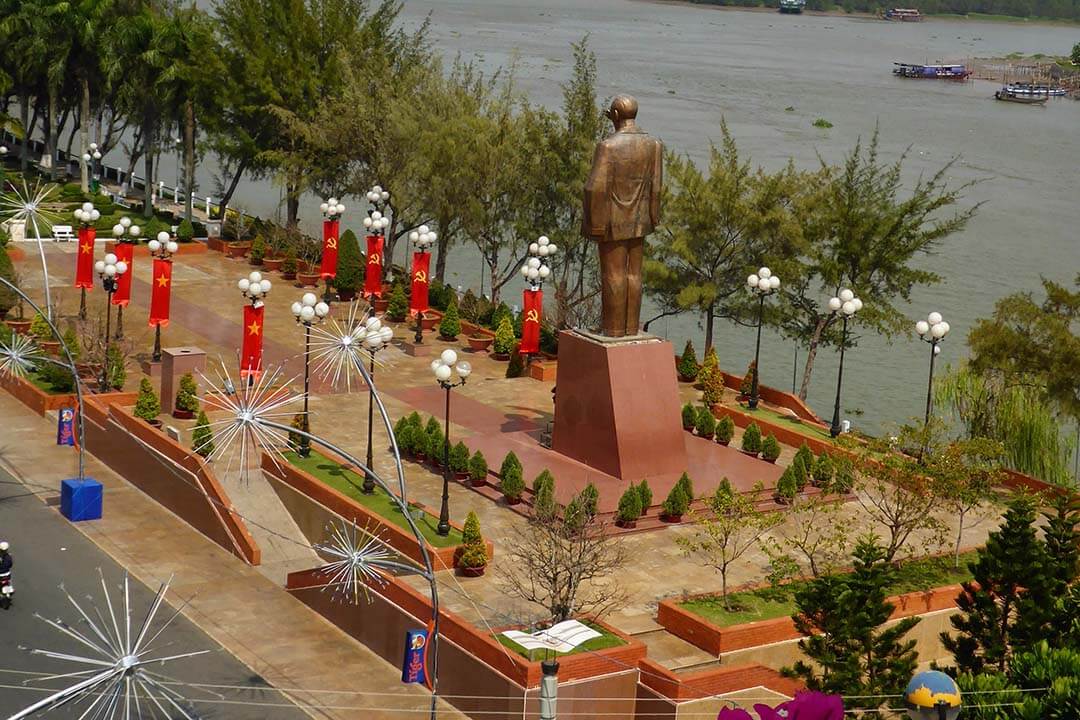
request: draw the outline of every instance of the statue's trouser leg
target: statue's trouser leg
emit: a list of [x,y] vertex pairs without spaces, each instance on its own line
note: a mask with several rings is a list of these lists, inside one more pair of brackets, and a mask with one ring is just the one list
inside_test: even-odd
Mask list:
[[603,334],[610,337],[622,337],[625,333],[626,324],[627,260],[627,242],[607,240],[599,242],[599,255],[601,270],[601,292],[602,314],[601,324]]
[[626,241],[628,246],[627,269],[626,310],[625,335],[636,335],[639,330],[641,304],[642,280],[643,238],[636,238]]

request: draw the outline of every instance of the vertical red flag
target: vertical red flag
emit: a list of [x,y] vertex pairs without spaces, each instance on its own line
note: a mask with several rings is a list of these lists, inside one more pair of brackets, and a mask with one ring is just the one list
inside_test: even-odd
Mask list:
[[339,229],[339,220],[324,220],[323,225],[323,247],[320,271],[320,276],[324,279],[336,276],[338,253]]
[[410,311],[415,313],[428,311],[429,306],[429,276],[430,252],[414,252],[411,275]]
[[263,328],[264,306],[260,304],[256,307],[249,305],[244,306],[244,318],[243,339],[240,363],[240,373],[243,378],[249,375],[258,376],[261,372],[261,363],[263,347]]
[[92,227],[79,227],[78,238],[77,264],[74,288],[92,289],[94,284],[93,278],[94,272],[94,247],[96,236],[96,230]]
[[364,294],[371,297],[382,297],[382,261],[384,237],[380,235],[367,235],[367,262],[365,272],[365,285]]
[[523,293],[523,302],[522,335],[519,351],[522,354],[538,353],[540,349],[539,343],[540,339],[540,323],[542,315],[543,291],[527,289]]
[[124,274],[120,276],[116,291],[112,297],[112,305],[126,306],[129,304],[133,271],[133,255],[134,243],[116,243],[113,253],[116,255],[118,261],[124,261],[127,265],[127,270]]
[[167,326],[169,322],[171,291],[172,261],[165,259],[154,259],[153,263],[151,299],[149,321],[149,326]]

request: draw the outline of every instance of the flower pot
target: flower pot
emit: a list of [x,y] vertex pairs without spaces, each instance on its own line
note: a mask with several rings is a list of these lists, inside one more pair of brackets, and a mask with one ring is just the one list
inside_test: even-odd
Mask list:
[[693,433],[695,425],[691,424],[683,424],[683,428],[685,432]]
[[661,513],[660,517],[661,521],[668,523],[677,523],[681,522],[682,518],[681,514],[677,515],[673,515],[665,513]]
[[177,408],[172,411],[172,416],[175,418],[180,419],[191,420],[194,416],[194,412],[189,410],[182,410]]
[[457,338],[456,336],[452,336],[443,335],[441,332],[439,335],[439,339],[445,342],[456,342]]
[[616,519],[616,526],[626,529],[631,529],[636,527],[636,520],[630,520]]
[[421,463],[425,462],[426,458],[425,453],[417,451],[413,453],[413,457],[417,462]]
[[227,245],[227,255],[231,258],[240,258],[246,255],[250,248],[250,244],[243,242],[232,242]]
[[162,428],[162,423],[160,419],[155,418],[151,420],[145,420],[148,424],[158,429]]
[[13,332],[24,335],[28,333],[32,320],[7,320],[6,322]]
[[790,504],[790,499],[786,497],[776,494],[774,494],[773,499],[777,504],[782,505],[786,505]]
[[455,471],[454,476],[455,480],[460,481],[466,481],[469,477],[468,471],[460,472]]
[[725,446],[729,446],[730,442],[730,440],[725,440],[717,439],[716,442],[721,445],[727,447]]
[[389,306],[389,298],[381,297],[374,299],[373,304],[374,312],[380,314],[385,313]]
[[509,497],[504,495],[507,505],[511,506],[520,504],[522,500],[520,497],[514,498]]
[[320,274],[317,272],[298,272],[297,277],[300,284],[306,287],[317,287],[320,279]]
[[775,464],[777,459],[776,458],[772,458],[762,457],[762,459],[771,464]]
[[295,280],[298,274],[294,271],[292,272],[282,271],[282,278],[285,280]]
[[478,577],[483,576],[486,568],[486,566],[474,567],[466,567],[462,566],[458,568],[461,572],[461,575],[465,577]]
[[494,338],[486,336],[479,336],[477,337],[471,337],[467,338],[470,349],[476,352],[486,352],[493,342]]
[[268,271],[279,271],[284,261],[284,258],[264,258],[263,263],[263,267]]
[[498,361],[507,361],[511,358],[509,353],[492,353],[491,356],[494,359]]
[[474,478],[470,478],[470,487],[475,488],[483,487],[486,483],[486,479],[482,478],[478,480]]
[[432,330],[441,319],[431,316],[425,315],[423,319],[423,330],[426,331]]
[[57,341],[47,341],[43,340],[38,342],[39,347],[46,353],[50,355],[56,356],[60,354],[61,343]]
[[337,289],[337,295],[339,300],[343,302],[351,302],[356,296],[356,291],[353,289]]
[[679,374],[678,378],[680,382],[688,383],[692,383],[696,380],[696,376],[692,377]]
[[253,256],[249,258],[249,263],[253,266],[262,266],[264,263],[264,258],[257,258]]
[[742,449],[739,451],[748,456],[757,458],[756,457],[758,456],[758,452]]

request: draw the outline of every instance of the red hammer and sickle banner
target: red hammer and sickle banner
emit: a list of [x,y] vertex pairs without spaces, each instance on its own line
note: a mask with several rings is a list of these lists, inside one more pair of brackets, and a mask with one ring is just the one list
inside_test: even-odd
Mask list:
[[520,354],[531,354],[540,352],[540,322],[542,315],[543,295],[542,290],[532,290],[526,289],[523,293],[523,309],[522,336],[519,350]]
[[367,243],[367,263],[365,271],[365,281],[364,294],[370,297],[382,297],[382,259],[384,238],[380,235],[369,235],[366,237]]
[[244,320],[242,349],[240,361],[240,373],[242,378],[251,375],[258,376],[261,372],[261,364],[263,344],[264,305],[255,306],[245,305],[243,316]]
[[411,313],[426,312],[429,307],[429,276],[430,252],[414,252],[412,265],[410,309]]
[[112,295],[112,305],[126,306],[129,304],[133,272],[133,257],[134,243],[116,243],[113,253],[116,255],[118,261],[124,261],[127,265],[127,270],[119,279],[116,292]]
[[338,255],[339,225],[339,220],[323,220],[323,247],[320,271],[321,279],[332,278],[336,275]]
[[74,288],[92,289],[94,284],[94,248],[96,236],[96,230],[92,227],[80,227],[78,234],[78,244],[76,274]]
[[169,322],[172,276],[172,261],[165,259],[154,259],[153,265],[150,312],[149,321],[149,326],[167,326]]

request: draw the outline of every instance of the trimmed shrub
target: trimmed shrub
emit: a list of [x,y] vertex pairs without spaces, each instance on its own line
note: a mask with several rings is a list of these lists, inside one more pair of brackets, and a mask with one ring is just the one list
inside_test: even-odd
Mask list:
[[177,241],[183,243],[190,242],[193,240],[195,233],[194,226],[190,220],[184,219],[178,226],[176,234]]
[[252,243],[249,255],[250,262],[253,264],[260,264],[265,257],[267,247],[266,242],[261,234],[256,236]]
[[724,387],[723,377],[719,365],[717,356],[714,348],[709,348],[703,361],[698,377],[703,389],[703,401],[706,406],[711,406],[721,401]]
[[761,452],[762,458],[773,463],[778,458],[781,452],[781,448],[779,443],[774,435],[770,433],[765,438],[762,444]]
[[525,372],[525,366],[522,354],[515,348],[510,354],[510,356],[505,375],[506,378],[515,378],[524,376]]
[[789,503],[793,501],[798,492],[798,484],[792,467],[788,466],[784,471],[777,484],[775,492],[775,496],[778,501]]
[[471,481],[478,484],[485,481],[488,471],[488,465],[484,456],[478,449],[469,460],[468,470]]
[[554,497],[555,485],[555,479],[546,468],[534,479],[533,486],[534,495],[533,500],[533,511],[535,516],[542,519],[549,519],[553,517],[556,509]]
[[664,501],[662,505],[662,511],[664,515],[671,516],[680,516],[686,513],[689,509],[690,503],[690,499],[686,494],[681,482],[674,485]]
[[715,429],[715,419],[708,406],[696,409],[695,430],[699,436],[712,441]]
[[29,330],[30,334],[38,341],[48,341],[53,339],[52,335],[52,331],[45,317],[41,314],[37,313],[32,320]]
[[549,470],[544,469],[533,480],[531,487],[533,492],[538,493],[543,484],[554,479]]
[[298,263],[295,250],[291,247],[286,250],[281,267],[281,272],[284,274],[295,274],[298,270]]
[[38,373],[38,377],[43,381],[48,384],[52,391],[58,393],[65,393],[73,391],[75,386],[75,378],[71,372],[67,367],[51,362],[47,362],[39,366]]
[[495,338],[493,344],[493,349],[496,354],[508,355],[513,352],[516,344],[516,339],[514,335],[512,322],[508,314],[500,320],[495,333]]
[[794,476],[797,488],[800,492],[805,487],[809,480],[809,473],[802,458],[796,455],[790,468]]
[[712,505],[714,510],[728,506],[736,494],[728,478],[724,476],[714,492],[712,500]]
[[729,443],[734,435],[735,425],[733,419],[729,416],[725,415],[718,420],[715,430],[715,437],[718,442],[725,444]]
[[617,515],[617,519],[621,521],[628,522],[634,521],[640,517],[642,512],[641,499],[639,488],[631,484],[624,492],[620,498],[618,505]]
[[126,361],[122,352],[118,346],[114,344],[109,344],[106,351],[106,376],[108,389],[122,390],[126,382]]
[[477,516],[474,511],[469,511],[464,524],[462,534],[462,545],[470,545],[484,542],[481,534],[479,521]]
[[450,451],[450,469],[456,473],[467,473],[469,469],[469,464],[470,456],[468,448],[463,442],[459,441]]
[[682,489],[689,503],[693,501],[695,497],[694,489],[690,478],[685,471],[681,476],[677,483]]
[[597,487],[590,481],[579,495],[582,501],[583,510],[590,521],[596,516],[598,508],[599,494]]
[[854,470],[851,461],[845,458],[834,458],[832,461],[834,469],[834,473],[831,485],[829,489],[833,492],[840,493],[849,493],[854,486],[855,482]]
[[149,379],[144,377],[140,383],[137,400],[134,410],[134,415],[148,422],[156,420],[161,411],[160,402]]
[[214,452],[214,442],[213,433],[208,420],[206,413],[200,410],[198,415],[197,420],[192,432],[192,447],[195,452],[205,458],[207,458]]
[[401,283],[395,283],[392,289],[387,310],[387,314],[391,320],[398,322],[405,320],[409,309],[408,299],[403,286]]
[[502,463],[500,471],[501,481],[500,486],[503,493],[508,499],[515,500],[520,499],[524,488],[524,481],[522,475],[522,467],[515,454],[512,451],[507,454]]
[[697,378],[700,368],[692,341],[687,339],[684,349],[677,366],[677,370],[680,377],[688,381],[692,381]]
[[359,242],[353,230],[346,230],[339,239],[338,248],[338,259],[335,277],[332,282],[333,287],[338,291],[355,292],[362,288],[364,267],[362,263]]
[[439,325],[439,332],[442,337],[449,339],[456,339],[461,331],[460,319],[456,297],[456,293],[452,293],[447,308]]
[[748,396],[752,393],[754,369],[756,364],[752,361],[749,365],[747,371],[740,384],[740,395]]
[[684,429],[691,430],[696,426],[697,413],[696,410],[692,404],[688,402],[682,407],[682,422]]
[[834,464],[830,456],[823,451],[815,460],[811,473],[811,482],[817,487],[828,488],[832,482],[835,472]]
[[512,329],[513,313],[509,307],[505,302],[501,302],[492,312],[488,325],[490,329],[497,330],[504,317],[511,321],[511,331]]
[[814,456],[812,451],[806,442],[805,442],[797,449],[795,457],[801,459],[804,467],[808,475],[813,466]]
[[175,399],[175,407],[181,411],[198,412],[200,408],[197,395],[198,389],[194,379],[191,373],[186,373],[180,378],[179,387]]
[[[0,284],[0,319],[4,318],[9,311],[17,306],[19,298],[16,292],[7,286]],[[0,276],[17,287],[16,277],[13,264],[6,250],[0,247]]]
[[652,504],[653,498],[653,492],[646,479],[643,479],[637,486],[637,491],[640,497],[640,506],[642,514],[646,513],[649,508]]
[[441,423],[433,417],[429,417],[424,429],[424,432],[429,435],[432,435],[436,433],[441,433]]
[[74,327],[69,326],[64,332],[62,336],[62,342],[71,356],[72,360],[76,362],[80,360],[82,354],[82,350],[76,333]]
[[467,515],[462,534],[463,542],[457,561],[459,566],[469,568],[485,567],[487,563],[486,550],[483,537],[481,533],[479,520],[475,512],[471,511]]
[[751,422],[744,431],[742,439],[742,448],[744,451],[756,453],[761,451],[762,443],[762,438],[760,428],[755,422]]

